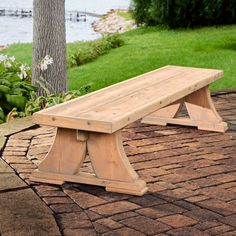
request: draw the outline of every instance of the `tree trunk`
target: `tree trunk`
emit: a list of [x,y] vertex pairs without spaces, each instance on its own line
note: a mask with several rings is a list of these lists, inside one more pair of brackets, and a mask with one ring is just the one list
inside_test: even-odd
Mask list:
[[[67,92],[66,66],[66,49],[65,26],[65,0],[33,0],[33,62],[32,83],[38,87],[38,95],[48,95],[46,91],[48,90],[50,94],[55,93]],[[53,58],[53,64],[48,66],[48,69],[44,71],[41,70],[39,65],[42,60],[47,54]]]

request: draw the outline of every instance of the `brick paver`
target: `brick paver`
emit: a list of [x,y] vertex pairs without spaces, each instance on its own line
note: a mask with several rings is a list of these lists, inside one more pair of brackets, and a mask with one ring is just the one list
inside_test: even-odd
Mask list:
[[164,223],[175,228],[185,227],[186,226],[194,225],[198,222],[197,221],[192,219],[192,218],[184,216],[185,215],[175,214],[177,215],[172,215],[164,217],[159,219],[159,221]]
[[[206,235],[236,235],[236,97],[236,93],[222,93],[214,97],[218,111],[229,124],[230,128],[226,133],[219,133],[200,131],[193,128],[172,126],[164,127],[147,125],[136,122],[123,130],[123,140],[127,154],[133,166],[141,177],[147,182],[150,191],[142,197],[136,197],[122,194],[106,192],[102,187],[91,186],[69,183],[59,186],[32,183],[31,186],[38,195],[52,211],[63,235],[101,235],[105,236],[128,235],[132,236],[153,235],[195,236]],[[3,155],[6,162],[29,184],[29,176],[45,156],[53,141],[55,129],[46,127],[41,127],[28,130],[9,137]],[[83,167],[86,170],[92,171],[90,163],[87,159]]]
[[32,189],[21,179],[17,176],[15,172],[0,158],[0,235],[4,236],[19,235],[51,235],[56,236],[61,235],[58,227],[50,209],[44,204],[42,202]]

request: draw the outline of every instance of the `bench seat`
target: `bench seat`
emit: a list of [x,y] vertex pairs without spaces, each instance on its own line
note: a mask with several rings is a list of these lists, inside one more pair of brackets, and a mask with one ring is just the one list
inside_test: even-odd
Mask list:
[[[57,184],[61,184],[66,181],[103,186],[109,191],[117,192],[136,195],[143,195],[147,190],[146,183],[140,179],[132,167],[125,153],[122,142],[121,131],[127,125],[142,118],[143,123],[159,125],[176,124],[190,126],[195,126],[199,129],[221,132],[225,132],[227,125],[221,118],[217,112],[211,99],[208,85],[223,76],[223,70],[195,68],[176,66],[167,66],[89,94],[62,104],[57,105],[34,114],[32,119],[34,123],[42,125],[57,127],[57,133],[52,147],[44,160],[39,166],[38,170],[33,173],[30,179],[37,182],[43,182]],[[80,168],[87,153],[89,155],[95,174],[81,173]],[[190,118],[178,118],[177,116],[181,109],[185,105]]]
[[33,117],[33,122],[43,125],[91,131],[106,133],[112,133],[123,128],[127,125],[135,121],[192,93],[197,90],[206,86],[223,76],[223,71],[219,70],[194,68],[175,66],[167,66],[162,68],[114,85],[90,94],[36,113]]

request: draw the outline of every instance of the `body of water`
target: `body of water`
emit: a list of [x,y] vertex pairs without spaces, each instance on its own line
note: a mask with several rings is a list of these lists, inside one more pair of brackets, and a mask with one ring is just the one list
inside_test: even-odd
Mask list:
[[[0,45],[4,45],[21,42],[32,42],[32,18],[26,18],[4,16],[0,16]],[[85,11],[93,13],[103,14],[112,9],[128,9],[130,0],[66,0],[66,11],[72,11],[76,10],[81,11]],[[94,32],[91,25],[92,22],[98,18],[96,18],[87,16],[87,22],[66,21],[66,34],[67,42],[90,40],[97,39],[100,35]],[[0,0],[0,9],[5,8],[20,8],[18,9],[32,8],[33,0]]]

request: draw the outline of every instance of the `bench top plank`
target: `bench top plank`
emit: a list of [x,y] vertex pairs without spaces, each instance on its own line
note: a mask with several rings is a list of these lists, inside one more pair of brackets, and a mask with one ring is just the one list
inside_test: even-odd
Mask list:
[[181,98],[215,81],[224,75],[222,70],[194,68],[177,66],[167,66],[150,72],[111,86],[59,105],[38,112],[33,115],[33,122],[37,124],[91,131],[107,133],[112,133],[141,118],[163,107],[168,105]]

